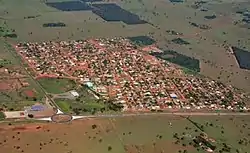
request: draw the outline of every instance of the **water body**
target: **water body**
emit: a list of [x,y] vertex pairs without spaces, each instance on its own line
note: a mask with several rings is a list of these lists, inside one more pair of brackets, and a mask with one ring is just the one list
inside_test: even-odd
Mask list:
[[246,50],[241,49],[237,47],[232,47],[232,48],[234,52],[234,54],[236,58],[240,68],[243,69],[245,69],[250,70],[250,52]]

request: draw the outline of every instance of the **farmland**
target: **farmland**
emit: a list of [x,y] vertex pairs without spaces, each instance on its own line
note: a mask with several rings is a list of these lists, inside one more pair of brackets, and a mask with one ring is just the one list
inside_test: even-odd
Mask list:
[[[86,119],[72,122],[71,124],[61,124],[35,123],[23,125],[3,125],[1,129],[1,135],[4,135],[0,139],[2,149],[6,152],[14,152],[21,151],[29,153],[39,150],[39,152],[66,152],[73,152],[77,153],[83,151],[88,153],[111,152],[127,153],[130,152],[143,152],[147,153],[158,152],[184,152],[201,153],[205,151],[200,147],[194,146],[194,143],[191,138],[198,135],[202,132],[197,127],[186,119],[176,116],[168,116],[149,117],[146,116],[142,117],[131,117],[107,119]],[[202,126],[204,131],[211,139],[215,140],[216,152],[221,152],[222,148],[230,148],[230,152],[240,152],[247,153],[249,150],[249,145],[247,136],[249,133],[249,119],[246,117],[230,117],[226,116],[208,117],[190,117],[191,120]],[[176,141],[176,137],[179,137],[179,142]],[[35,137],[39,137],[39,139],[34,139]]]

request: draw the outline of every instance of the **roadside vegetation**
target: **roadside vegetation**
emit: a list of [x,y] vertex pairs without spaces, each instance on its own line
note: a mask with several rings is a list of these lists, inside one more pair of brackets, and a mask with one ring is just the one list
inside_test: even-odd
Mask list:
[[7,25],[5,21],[2,21],[0,24],[0,37],[6,37],[13,38],[17,38],[17,34],[16,34],[14,29],[10,29]]
[[25,106],[29,106],[34,104],[38,102],[42,103],[42,98],[44,97],[43,93],[41,89],[34,80],[30,78],[30,77],[25,70],[22,64],[20,64],[21,60],[19,56],[16,53],[14,49],[11,44],[10,44],[5,40],[1,38],[0,39],[0,69],[1,73],[0,86],[0,109],[8,111],[23,110]]
[[157,42],[153,39],[147,36],[136,36],[134,37],[128,37],[129,40],[134,44],[140,46],[146,46],[151,45]]
[[82,86],[77,89],[76,90],[80,96],[74,99],[60,98],[58,98],[54,99],[57,104],[61,109],[63,111],[66,113],[75,114],[75,115],[86,114],[93,114],[91,115],[98,113],[117,112],[121,111],[122,107],[112,103],[113,102],[102,99],[98,99],[93,95],[94,93],[89,90],[86,86]]
[[1,102],[0,105],[0,109],[7,111],[17,111],[24,110],[24,107],[29,106],[31,106],[35,104],[37,102],[35,101],[17,101],[15,102]]
[[0,121],[4,119],[5,119],[5,117],[4,113],[0,111]]
[[57,94],[63,93],[73,89],[76,88],[77,85],[76,84],[73,80],[65,79],[49,78],[40,78],[42,79],[38,79],[38,81],[42,86],[48,93]]
[[77,115],[84,114],[94,114],[101,111],[105,111],[106,109],[106,108],[105,104],[101,101],[94,100],[90,101],[79,101],[78,99],[74,101],[75,100],[58,99],[60,100],[56,100],[57,105],[61,108],[61,110],[65,112],[65,113],[69,113]]

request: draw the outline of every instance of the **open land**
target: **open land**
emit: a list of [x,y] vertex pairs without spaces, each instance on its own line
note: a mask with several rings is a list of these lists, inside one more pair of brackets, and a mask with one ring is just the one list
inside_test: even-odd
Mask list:
[[0,105],[2,110],[18,110],[23,109],[24,106],[27,106],[35,104],[35,103],[40,101],[43,97],[43,93],[39,87],[36,83],[28,74],[24,68],[20,63],[21,59],[20,58],[16,58],[16,54],[14,49],[12,48],[1,39],[0,42],[0,50],[1,64],[0,71],[1,75],[0,80],[0,93],[1,101]]
[[125,153],[140,153],[138,152],[150,153],[157,152],[162,153],[166,152],[181,153],[185,152],[200,153],[205,152],[206,147],[202,143],[201,147],[195,143],[199,136],[205,137],[210,144],[216,147],[215,152],[226,152],[225,150],[232,152],[240,152],[247,153],[249,150],[249,139],[247,135],[249,135],[249,117],[243,117],[218,116],[206,117],[191,117],[188,119],[176,116],[159,116],[155,117],[146,116],[142,117],[135,117],[96,119],[86,119],[73,122],[69,124],[33,123],[23,125],[17,124],[1,126],[1,134],[0,143],[1,149],[5,152],[22,152],[31,153],[35,151],[42,152],[66,152],[77,153],[83,151],[89,153],[104,153],[108,152]]

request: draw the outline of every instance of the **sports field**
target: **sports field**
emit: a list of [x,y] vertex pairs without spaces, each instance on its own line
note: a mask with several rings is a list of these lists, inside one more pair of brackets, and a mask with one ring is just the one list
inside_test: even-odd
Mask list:
[[[159,116],[149,117],[145,116],[143,117],[131,117],[107,119],[86,119],[77,121],[67,124],[34,123],[22,125],[2,125],[0,130],[2,137],[0,138],[1,148],[4,152],[22,152],[31,153],[35,151],[44,152],[67,152],[78,153],[82,152],[91,153],[104,153],[109,152],[124,153],[135,152],[154,153],[171,152],[176,153],[181,152],[189,152],[193,153],[206,152],[200,147],[194,146],[193,137],[200,135],[201,131],[192,123],[186,119],[175,116]],[[249,117],[214,117],[200,117],[189,117],[192,121],[201,126],[209,138],[214,140],[213,144],[216,146],[215,152],[221,152],[222,148],[230,148],[230,152],[241,152],[246,153],[250,150],[248,141],[249,129]],[[174,136],[179,137],[178,143]]]

